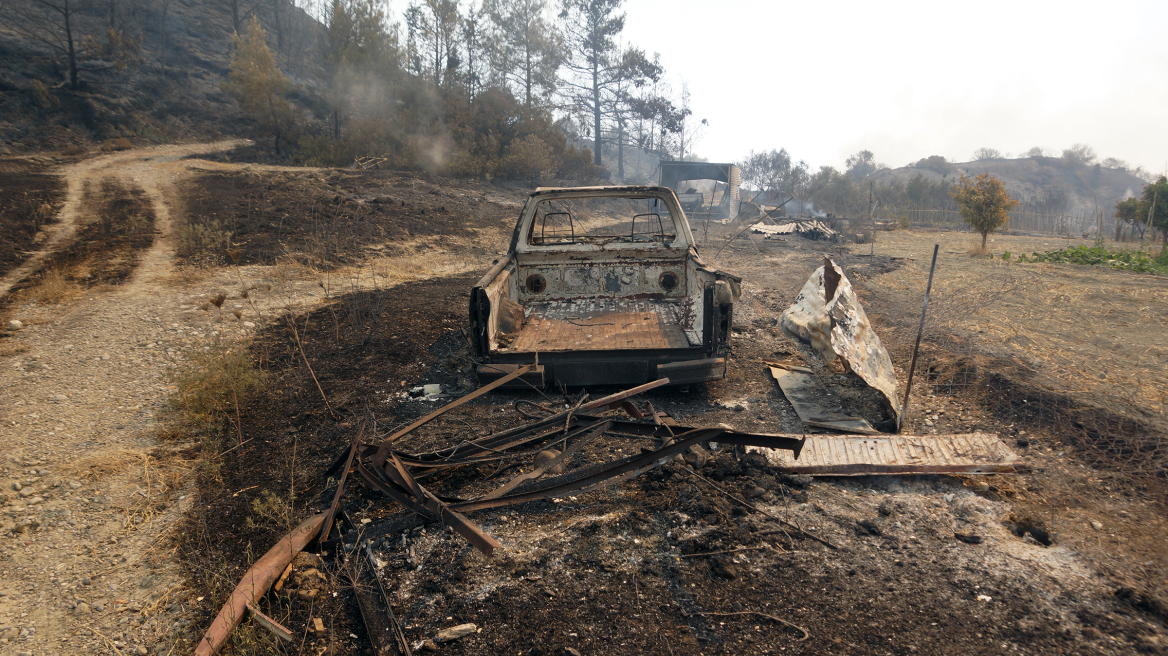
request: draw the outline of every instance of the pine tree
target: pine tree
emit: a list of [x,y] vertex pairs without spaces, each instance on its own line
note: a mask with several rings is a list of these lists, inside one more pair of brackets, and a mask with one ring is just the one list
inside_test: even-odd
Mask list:
[[229,79],[224,85],[226,91],[236,99],[245,113],[256,121],[259,131],[273,138],[273,144],[277,157],[281,156],[281,141],[292,128],[295,121],[295,112],[287,97],[290,85],[276,64],[272,53],[267,45],[264,32],[257,19],[253,16],[249,25],[246,37],[234,36],[235,49],[230,65]]

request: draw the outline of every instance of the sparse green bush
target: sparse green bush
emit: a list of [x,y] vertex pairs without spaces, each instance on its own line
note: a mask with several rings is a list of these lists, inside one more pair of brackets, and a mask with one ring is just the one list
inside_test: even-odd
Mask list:
[[216,219],[209,220],[192,218],[187,220],[179,229],[177,254],[182,257],[191,257],[222,252],[229,247],[232,233],[224,228],[221,222]]
[[1018,262],[1039,262],[1102,266],[1141,273],[1150,273],[1168,275],[1168,258],[1163,251],[1155,258],[1143,251],[1133,251],[1125,250],[1113,251],[1104,247],[1083,245],[1050,252],[1019,256]]
[[239,424],[239,405],[248,395],[263,387],[266,377],[265,373],[256,368],[243,347],[227,345],[217,339],[211,345],[192,349],[186,353],[185,361],[169,375],[177,389],[171,401],[180,414],[180,420],[190,429],[209,435],[222,431],[228,424]]

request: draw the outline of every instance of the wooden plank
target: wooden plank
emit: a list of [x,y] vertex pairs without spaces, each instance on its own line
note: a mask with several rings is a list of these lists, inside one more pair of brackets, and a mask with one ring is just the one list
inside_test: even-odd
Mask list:
[[778,469],[786,472],[819,475],[940,474],[947,473],[1017,473],[1029,469],[997,436],[981,433],[925,436],[813,435],[809,435],[798,460],[784,462]]

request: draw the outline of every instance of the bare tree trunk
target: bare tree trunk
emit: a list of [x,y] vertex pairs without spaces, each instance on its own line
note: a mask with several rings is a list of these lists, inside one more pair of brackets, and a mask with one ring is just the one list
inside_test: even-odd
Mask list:
[[79,86],[76,53],[72,31],[71,20],[71,11],[69,0],[64,0],[62,13],[63,15],[67,41],[67,49],[69,66],[70,86],[71,90],[78,90]]
[[594,123],[594,164],[599,167],[602,161],[601,154],[601,93],[599,81],[599,64],[594,62],[592,72],[592,86]]

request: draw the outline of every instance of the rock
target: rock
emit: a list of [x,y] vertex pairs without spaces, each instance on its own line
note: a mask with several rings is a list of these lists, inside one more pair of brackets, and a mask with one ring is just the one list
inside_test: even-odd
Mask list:
[[13,482],[12,487],[13,490],[18,492],[22,490],[22,485],[17,481],[15,482]]
[[139,645],[134,648],[134,653],[139,656],[147,656],[149,652],[147,648],[143,645]]
[[694,468],[702,468],[709,462],[709,457],[706,451],[699,445],[693,445],[683,456],[684,461],[694,466]]
[[317,589],[299,589],[296,594],[297,598],[303,601],[310,601],[314,599],[318,596],[320,591]]
[[8,321],[8,326],[9,330],[16,331],[23,329],[23,324],[21,321],[14,319]]
[[924,423],[928,427],[932,427],[934,426],[934,422],[930,419],[926,419]]
[[81,487],[82,487],[81,483],[76,481],[69,481],[68,483],[68,487],[75,490],[80,488]]
[[582,656],[580,652],[574,648],[568,647],[564,647],[562,653],[566,656]]
[[958,540],[970,544],[980,544],[983,539],[980,535],[972,534],[954,533],[954,537]]
[[1019,437],[1015,440],[1018,447],[1026,448],[1030,446],[1030,442],[1029,438],[1025,437]]
[[73,612],[77,615],[84,615],[90,613],[90,608],[88,604],[84,602],[79,602],[75,607]]
[[243,321],[243,326],[248,329],[252,329],[255,328],[255,323],[248,321],[244,322]]
[[433,639],[426,639],[421,645],[421,650],[429,652],[436,652],[440,649]]
[[713,557],[710,562],[710,567],[713,574],[727,580],[735,580],[739,574],[738,569],[734,563],[728,558],[724,557]]
[[89,586],[92,582],[90,577],[86,577],[82,579],[81,584],[85,586]]
[[[534,461],[537,468],[541,468],[545,466],[556,458],[560,456],[560,451],[553,449],[548,449],[539,452],[536,456]],[[564,465],[561,463],[548,469],[546,473],[557,475],[564,473]]]
[[1081,629],[1081,634],[1084,639],[1091,640],[1097,640],[1102,638],[1102,633],[1094,627],[1086,626]]
[[26,498],[33,496],[36,492],[35,488],[28,486],[22,488],[19,492],[21,498]]
[[440,630],[433,640],[437,643],[448,642],[476,633],[478,629],[476,625],[472,623],[466,623],[449,628]]
[[1096,520],[1092,520],[1089,524],[1093,527],[1092,528],[1098,531],[1103,529],[1103,524]]
[[813,481],[813,477],[806,475],[795,475],[779,474],[779,482],[789,487],[801,489],[809,487]]
[[52,400],[59,402],[67,401],[68,399],[67,395],[63,394],[57,394],[52,396]]
[[894,511],[894,506],[891,499],[885,498],[881,503],[878,509],[879,513],[884,516],[891,516]]
[[872,520],[865,519],[858,522],[858,526],[862,528],[867,533],[878,536],[882,535],[882,532],[879,526]]
[[755,486],[746,491],[745,496],[749,499],[753,499],[761,497],[767,493],[765,489],[761,487]]
[[105,607],[104,604],[100,603],[95,603],[92,607],[94,611],[99,613],[104,612]]
[[985,482],[979,482],[974,485],[974,490],[977,492],[988,492],[990,488],[989,484]]

